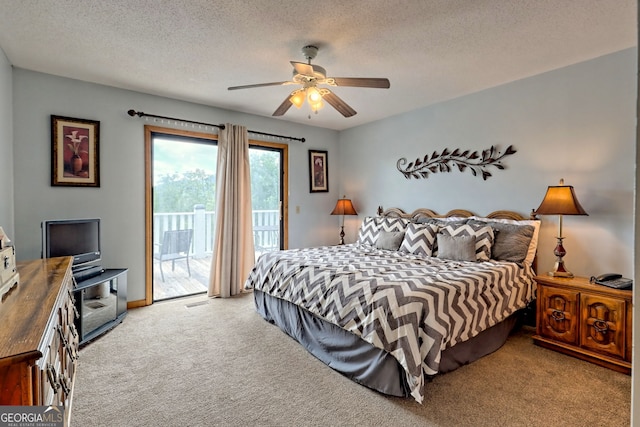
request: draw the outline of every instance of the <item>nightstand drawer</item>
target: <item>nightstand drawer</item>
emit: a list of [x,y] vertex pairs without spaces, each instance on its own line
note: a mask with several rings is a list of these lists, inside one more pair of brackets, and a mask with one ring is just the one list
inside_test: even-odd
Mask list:
[[588,294],[582,294],[580,299],[581,313],[581,322],[582,324],[580,345],[585,348],[604,353],[621,358],[625,358],[625,326],[626,304],[624,300],[615,299],[602,296],[595,296]]
[[539,288],[538,301],[539,318],[538,331],[539,335],[570,344],[578,345],[578,325],[579,315],[578,311],[579,293],[575,291],[544,286]]

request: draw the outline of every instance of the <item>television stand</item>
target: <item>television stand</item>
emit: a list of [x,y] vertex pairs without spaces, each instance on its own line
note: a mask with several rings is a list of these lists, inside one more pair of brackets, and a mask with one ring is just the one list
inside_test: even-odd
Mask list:
[[89,266],[83,267],[73,270],[72,272],[76,282],[79,282],[87,280],[91,278],[99,275],[105,271],[100,265],[91,265]]
[[106,332],[121,323],[127,313],[127,268],[123,269],[106,269],[98,275],[77,282],[73,291],[75,301],[75,305],[78,315],[75,320],[76,328],[79,334],[79,344],[82,345]]

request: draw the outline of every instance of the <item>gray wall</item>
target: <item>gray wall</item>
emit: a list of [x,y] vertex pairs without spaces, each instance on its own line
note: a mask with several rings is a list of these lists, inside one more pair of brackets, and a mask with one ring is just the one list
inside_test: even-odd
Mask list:
[[[289,229],[289,247],[296,247],[335,243],[337,238],[335,217],[329,215],[338,197],[339,168],[330,166],[338,163],[337,131],[289,123],[274,119],[264,118],[68,79],[16,68],[13,73],[14,89],[14,111],[15,240],[18,260],[39,258],[41,250],[40,222],[49,219],[102,217],[103,251],[103,267],[129,267],[129,301],[144,299],[144,124],[164,125],[128,116],[127,109],[209,123],[232,123],[245,125],[252,130],[307,138],[307,143],[289,142],[289,200],[290,206]],[[100,188],[50,187],[51,169],[50,114],[100,121]],[[308,170],[308,148],[329,150],[330,193],[309,193]],[[300,206],[300,213],[296,214],[295,206]]]
[[13,185],[13,129],[12,96],[12,68],[3,51],[0,48],[0,225],[11,239],[14,240],[14,217],[13,196],[14,192]]
[[[548,185],[557,185],[560,178],[574,187],[579,200],[590,216],[564,216],[564,230],[567,268],[578,275],[591,275],[615,270],[629,277],[633,274],[633,211],[635,160],[636,49],[629,49],[568,67],[493,88],[474,94],[342,132],[340,136],[340,152],[343,192],[353,197],[361,218],[375,213],[376,206],[399,207],[409,211],[419,207],[428,207],[442,213],[455,208],[465,208],[482,215],[498,209],[511,209],[527,214],[539,205]],[[427,179],[407,180],[396,168],[396,161],[403,156],[412,161],[434,151],[457,148],[479,150],[495,145],[503,150],[512,143],[518,152],[504,159],[505,170],[489,169],[494,175],[485,181],[467,172],[436,173]],[[543,217],[537,264],[542,271],[553,268],[558,216]],[[350,217],[346,231],[353,241],[359,221]]]

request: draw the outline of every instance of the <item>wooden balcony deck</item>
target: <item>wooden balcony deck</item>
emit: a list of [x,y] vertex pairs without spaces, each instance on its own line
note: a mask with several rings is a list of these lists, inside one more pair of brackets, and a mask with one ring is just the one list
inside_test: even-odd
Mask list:
[[154,301],[206,292],[208,287],[210,271],[211,257],[204,258],[189,258],[189,264],[191,272],[191,277],[189,277],[185,260],[179,260],[175,262],[175,269],[173,272],[171,266],[171,261],[163,261],[164,283],[162,280],[159,267],[159,262],[154,259],[153,268],[153,299]]
[[[189,264],[191,272],[191,277],[189,277],[185,260],[177,260],[175,263],[175,271],[171,270],[171,261],[164,261],[163,265],[163,269],[165,281],[163,282],[161,277],[158,260],[154,259],[153,264],[153,300],[157,301],[165,299],[181,297],[206,292],[208,289],[210,272],[211,256],[204,258],[189,258]],[[256,260],[262,252],[256,251]]]

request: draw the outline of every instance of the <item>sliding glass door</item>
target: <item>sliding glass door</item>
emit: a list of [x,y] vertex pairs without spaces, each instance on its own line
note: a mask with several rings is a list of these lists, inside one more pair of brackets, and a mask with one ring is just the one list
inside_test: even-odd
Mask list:
[[284,248],[284,239],[283,208],[282,204],[284,191],[283,186],[283,162],[284,154],[282,148],[251,144],[249,152],[250,157],[252,204],[253,214],[254,244],[257,258],[263,253]]
[[[206,292],[208,288],[215,222],[215,184],[217,153],[217,138],[213,135],[146,126],[147,174],[147,298],[147,303]],[[257,257],[266,252],[286,247],[286,177],[287,145],[253,141],[250,144],[250,164],[251,168],[254,241]]]
[[215,218],[215,184],[217,149],[217,142],[191,136],[157,134],[153,135],[152,145],[153,167],[153,240],[154,244],[153,265],[153,301],[207,292]]

